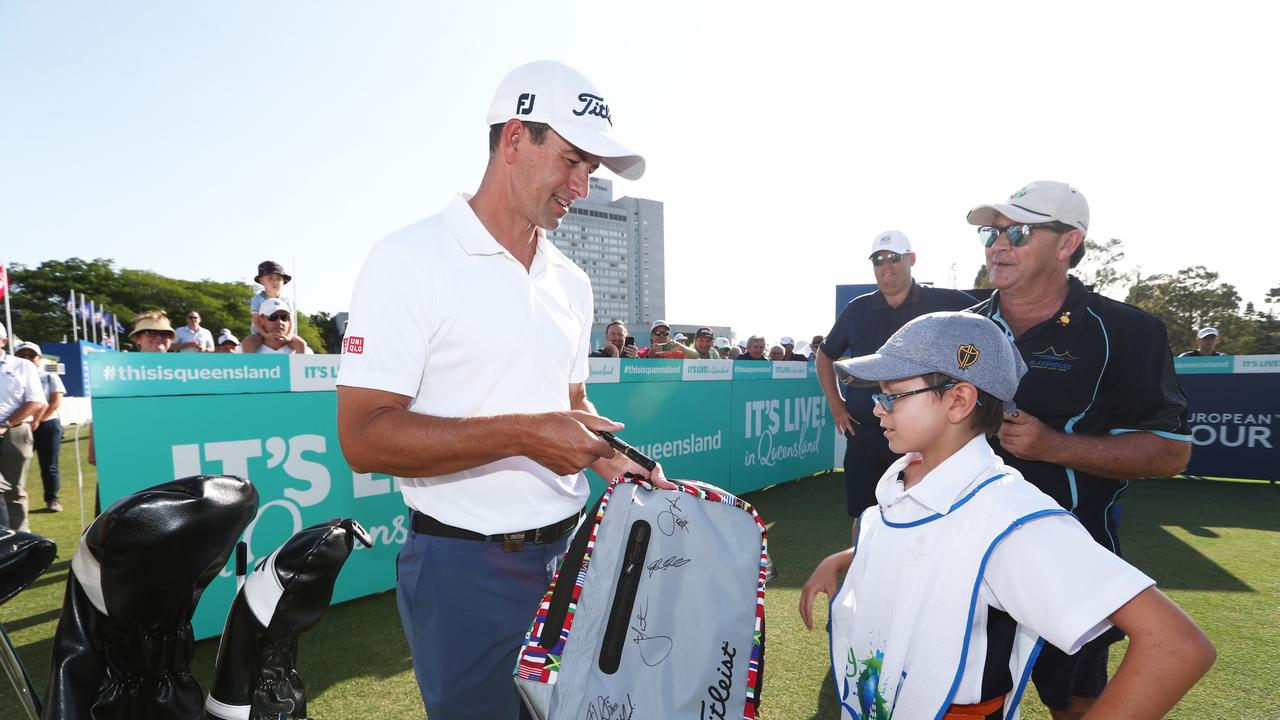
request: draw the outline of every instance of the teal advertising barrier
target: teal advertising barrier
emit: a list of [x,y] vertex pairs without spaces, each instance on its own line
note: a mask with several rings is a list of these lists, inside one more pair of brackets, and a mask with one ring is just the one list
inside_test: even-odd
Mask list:
[[[312,356],[97,353],[89,358],[96,450],[103,507],[126,494],[172,479],[202,473],[239,475],[251,479],[261,495],[258,515],[245,533],[250,565],[267,555],[297,530],[336,517],[355,517],[375,537],[372,549],[357,547],[339,577],[334,595],[335,603],[394,587],[394,559],[407,534],[405,509],[393,477],[354,473],[344,460],[337,437],[335,385],[339,356]],[[740,493],[831,469],[836,452],[827,407],[812,370],[806,363],[592,359],[588,395],[602,414],[627,424],[620,436],[663,464],[669,477],[703,480]],[[198,639],[219,634],[236,588],[230,564],[206,590],[192,622]],[[605,482],[589,473],[594,492],[600,493]]]

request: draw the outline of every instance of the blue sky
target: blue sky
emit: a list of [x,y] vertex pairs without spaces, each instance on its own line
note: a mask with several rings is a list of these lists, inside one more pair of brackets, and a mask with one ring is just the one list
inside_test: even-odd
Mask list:
[[41,3],[9,0],[0,9],[0,258],[30,264],[77,254],[189,279],[250,280],[260,259],[278,258],[294,273],[303,311],[344,310],[358,267],[376,239],[444,206],[457,191],[474,191],[486,159],[484,114],[498,80],[510,68],[532,59],[557,58],[582,70],[606,92],[618,135],[647,156],[649,172],[637,183],[615,179],[615,192],[665,201],[669,321],[732,325],[739,334],[808,335],[825,331],[833,318],[834,284],[872,281],[866,250],[873,235],[890,227],[908,232],[919,251],[918,279],[967,286],[981,262],[980,247],[963,217],[971,205],[999,200],[1032,179],[1060,179],[1081,188],[1093,207],[1093,238],[1121,237],[1133,265],[1148,274],[1204,263],[1255,301],[1279,281],[1274,223],[1264,213],[1276,207],[1280,158],[1277,9],[1264,3],[1134,5],[995,3],[912,4],[659,2],[453,3],[397,2]]

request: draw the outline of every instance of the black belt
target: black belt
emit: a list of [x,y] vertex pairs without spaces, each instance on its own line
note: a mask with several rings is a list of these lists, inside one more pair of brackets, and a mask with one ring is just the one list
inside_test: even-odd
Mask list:
[[510,533],[487,535],[445,524],[438,520],[415,510],[411,514],[411,526],[415,533],[450,538],[503,543],[505,552],[518,552],[522,550],[525,543],[536,544],[545,544],[557,541],[576,527],[581,516],[581,510],[565,519],[540,528]]

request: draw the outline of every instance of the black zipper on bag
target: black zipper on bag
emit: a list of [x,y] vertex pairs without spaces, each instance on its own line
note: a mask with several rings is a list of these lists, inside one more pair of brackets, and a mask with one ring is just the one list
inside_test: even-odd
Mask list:
[[633,524],[626,545],[607,626],[601,647],[599,666],[604,673],[612,675],[618,670],[626,639],[630,616],[633,610],[652,528],[647,521],[640,520]]

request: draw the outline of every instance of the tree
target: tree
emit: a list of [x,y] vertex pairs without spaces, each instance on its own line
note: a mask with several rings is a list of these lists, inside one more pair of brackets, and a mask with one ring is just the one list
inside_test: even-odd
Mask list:
[[[340,353],[342,334],[334,317],[328,313],[323,311],[309,316],[309,321],[316,329],[323,343],[324,350],[329,353]],[[314,348],[319,352],[320,348]]]
[[1202,266],[1196,266],[1181,270],[1174,274],[1159,274],[1144,278],[1135,272],[1135,280],[1128,293],[1126,301],[1162,319],[1166,325],[1171,349],[1189,349],[1195,345],[1195,334],[1200,327],[1210,326],[1218,328],[1223,339],[1222,351],[1237,354],[1241,352],[1232,339],[1251,334],[1243,332],[1240,308],[1241,298],[1232,284],[1219,282],[1219,274]]
[[[249,301],[254,292],[253,286],[244,283],[207,280],[188,281],[169,278],[147,270],[115,269],[111,259],[47,260],[34,269],[15,263],[9,271],[14,285],[12,303],[15,322],[22,337],[39,342],[56,342],[71,335],[71,321],[65,307],[70,289],[112,312],[127,329],[136,313],[148,310],[164,310],[175,327],[184,324],[187,310],[200,311],[203,325],[216,335],[221,328],[229,328],[237,337],[248,333],[251,327]],[[297,313],[297,332],[316,352],[324,352],[326,347],[319,333],[305,314]]]
[[987,268],[984,263],[979,269],[975,277],[973,284],[973,288],[978,289],[988,289],[992,287],[989,280]]
[[1086,253],[1080,263],[1072,273],[1086,285],[1092,287],[1096,292],[1105,294],[1107,290],[1123,284],[1132,279],[1132,273],[1119,271],[1118,264],[1125,259],[1122,241],[1116,237],[1104,242],[1096,242],[1089,239],[1085,240]]

